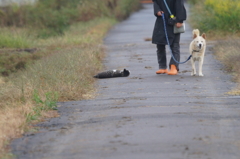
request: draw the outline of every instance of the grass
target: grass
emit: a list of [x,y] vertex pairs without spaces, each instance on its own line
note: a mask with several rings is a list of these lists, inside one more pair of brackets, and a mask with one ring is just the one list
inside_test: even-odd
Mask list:
[[[4,76],[9,76],[10,74],[26,68],[28,64],[34,61],[53,53],[64,48],[71,48],[71,46],[77,45],[81,48],[82,47],[89,47],[92,45],[99,45],[95,42],[100,40],[100,36],[96,34],[103,34],[105,30],[105,24],[100,24],[90,31],[88,27],[92,27],[97,20],[93,20],[88,22],[80,22],[70,27],[68,31],[64,35],[51,37],[46,39],[38,39],[34,38],[36,34],[29,34],[26,29],[12,28],[3,28],[3,31],[0,36],[4,37],[0,41],[0,45],[5,48],[0,49],[0,73]],[[34,53],[23,51],[22,52],[23,48],[28,48],[32,49],[37,48]],[[97,31],[96,29],[102,29],[102,31]],[[76,36],[77,35],[81,36],[81,38]],[[3,41],[3,39],[9,39]],[[102,17],[98,19],[103,19]]]
[[129,16],[132,11],[138,9],[140,6],[140,0],[90,0],[73,0],[69,1],[59,0],[41,0],[43,1],[38,1],[33,5],[24,5],[20,6],[15,4],[10,6],[0,8],[0,26],[15,26],[22,27],[22,26],[30,28],[34,30],[38,30],[37,36],[43,38],[47,38],[50,36],[54,36],[63,35],[66,30],[74,23],[81,21],[88,21],[97,18],[105,17],[121,19],[121,20]]
[[231,34],[233,35],[240,34],[240,3],[239,1],[231,0],[207,0],[201,1],[189,0],[191,3],[191,10],[192,16],[189,18],[193,19],[191,20],[193,27],[199,27],[203,32],[212,33],[210,34],[217,36],[220,32],[220,36],[222,36]]
[[[0,48],[5,48],[3,47],[10,48],[28,48],[31,46],[30,42],[31,40],[32,39],[27,36],[23,36],[16,31],[14,30],[10,30],[9,32],[9,29],[3,28],[2,27],[0,34]],[[13,33],[14,31],[14,35]]]
[[50,116],[56,116],[57,114],[49,110],[56,109],[56,101],[80,100],[94,97],[94,79],[91,77],[103,67],[101,61],[104,56],[104,48],[102,45],[102,40],[107,31],[116,23],[116,20],[109,18],[99,18],[88,22],[80,23],[71,26],[67,32],[62,36],[36,41],[39,47],[41,46],[43,54],[47,55],[36,61],[32,64],[26,65],[25,69],[9,75],[10,76],[0,78],[0,143],[0,156],[6,155],[7,144],[10,139],[20,136],[22,133],[29,129],[29,123],[49,116],[49,113],[44,113],[50,111]]
[[191,7],[190,22],[193,28],[198,28],[201,32],[205,32],[207,34],[208,40],[212,40],[216,41],[216,45],[214,47],[214,53],[217,59],[220,60],[225,67],[225,70],[232,75],[234,81],[238,83],[238,86],[229,92],[227,93],[234,95],[240,95],[240,73],[239,69],[240,65],[239,63],[240,57],[239,49],[240,39],[239,37],[240,33],[240,11],[239,13],[240,6],[240,2],[233,0],[205,0],[203,1],[189,0]]
[[33,35],[30,34],[27,29],[25,29],[14,27],[6,28],[8,27],[3,27],[1,28],[0,37],[0,75],[2,75],[7,76],[13,72],[16,72],[17,70],[25,68],[25,65],[32,60],[39,59],[42,55],[39,53],[35,53],[33,54],[29,52],[23,51],[25,49],[30,49],[36,47],[37,47],[36,42],[36,40]]
[[238,87],[229,92],[228,93],[228,94],[235,95],[240,95],[240,72],[239,67],[240,69],[240,62],[239,64],[240,58],[240,51],[239,53],[240,47],[240,38],[234,38],[236,39],[230,38],[227,39],[222,41],[220,41],[216,44],[214,48],[214,52],[218,60],[219,60],[224,64],[225,68],[226,71],[232,75],[234,81],[238,83],[239,83]]
[[[50,51],[46,52],[45,50],[52,50],[55,46],[60,47],[57,43],[50,46],[47,44],[54,42],[62,36],[66,36],[65,32],[73,27],[70,27],[79,22],[78,26],[82,25],[82,23],[93,20],[97,18],[107,18],[121,20],[129,16],[133,10],[136,10],[140,8],[139,0],[97,0],[74,0],[68,1],[48,0],[46,1],[38,1],[33,5],[22,5],[24,6],[14,5],[0,8],[0,25],[1,29],[0,38],[0,74],[6,76],[17,71],[25,68],[27,64],[33,60],[46,56]],[[56,41],[68,47],[74,43],[91,43],[91,38],[95,39],[93,31],[88,33],[93,35],[86,38],[82,38],[81,40],[74,38],[70,38],[64,41]],[[42,50],[36,52],[36,48]],[[42,39],[43,44],[38,42]],[[82,27],[82,32],[86,31]],[[52,41],[48,39],[54,39]],[[44,47],[48,45],[48,48]]]

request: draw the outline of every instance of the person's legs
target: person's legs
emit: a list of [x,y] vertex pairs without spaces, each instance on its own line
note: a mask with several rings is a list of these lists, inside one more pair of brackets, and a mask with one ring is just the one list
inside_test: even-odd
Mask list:
[[176,61],[178,61],[179,63],[180,59],[180,43],[179,45],[180,39],[180,34],[177,34],[176,33],[175,38],[171,46],[170,46],[172,51],[173,57],[174,55],[175,60],[172,57],[169,64],[170,70],[168,73],[170,75],[176,75],[179,70],[179,65]]
[[157,59],[158,57],[159,70],[155,73],[160,74],[167,73],[167,67],[166,60],[167,62],[166,56],[166,52],[165,45],[163,45],[157,44]]

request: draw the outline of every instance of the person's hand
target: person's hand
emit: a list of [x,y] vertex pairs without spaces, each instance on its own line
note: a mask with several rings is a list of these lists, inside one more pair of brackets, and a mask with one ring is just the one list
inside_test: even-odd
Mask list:
[[177,23],[175,24],[177,28],[178,28],[182,27],[183,23]]
[[165,12],[162,11],[161,11],[157,12],[158,17],[159,16],[163,16],[161,15]]

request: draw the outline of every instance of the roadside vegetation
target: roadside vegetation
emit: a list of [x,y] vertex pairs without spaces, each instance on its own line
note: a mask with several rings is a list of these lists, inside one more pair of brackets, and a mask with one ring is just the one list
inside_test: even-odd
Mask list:
[[140,0],[90,0],[74,0],[70,1],[60,0],[39,0],[37,4],[20,6],[14,5],[0,8],[0,78],[0,158],[12,158],[11,154],[8,154],[8,144],[13,138],[18,137],[27,131],[35,131],[31,125],[47,117],[57,117],[57,102],[61,101],[78,100],[93,98],[95,94],[93,75],[103,68],[102,61],[105,51],[102,40],[109,29],[119,21],[125,19],[134,11],[140,8]]
[[240,1],[232,0],[206,0],[202,1],[194,0],[188,0],[191,6],[190,22],[193,28],[199,28],[201,32],[207,33],[208,40],[216,41],[214,48],[214,53],[217,59],[223,63],[225,67],[225,71],[229,73],[233,76],[233,80],[239,84],[238,88],[236,88],[228,93],[234,95],[240,95],[240,62],[239,64],[240,58],[240,25]]

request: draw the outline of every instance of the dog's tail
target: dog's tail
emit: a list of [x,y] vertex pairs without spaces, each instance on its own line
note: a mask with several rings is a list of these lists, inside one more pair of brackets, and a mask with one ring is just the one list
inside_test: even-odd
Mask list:
[[193,35],[193,39],[197,37],[198,36],[200,36],[200,31],[198,29],[194,29],[192,33]]

